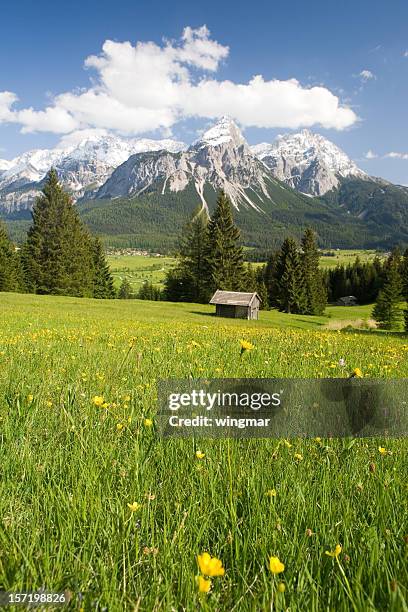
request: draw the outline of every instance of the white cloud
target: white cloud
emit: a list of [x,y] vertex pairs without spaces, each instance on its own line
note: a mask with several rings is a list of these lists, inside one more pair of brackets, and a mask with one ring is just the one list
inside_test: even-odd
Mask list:
[[405,50],[404,54],[403,52],[403,57],[408,57],[408,50]]
[[366,154],[365,157],[367,159],[373,159],[378,158],[378,155],[375,153],[370,149]]
[[105,41],[100,54],[87,57],[84,67],[97,72],[90,87],[84,90],[61,93],[43,110],[36,111],[32,108],[12,110],[18,98],[10,92],[0,93],[0,120],[21,124],[21,132],[45,131],[66,134],[80,130],[111,130],[130,135],[156,130],[168,132],[175,123],[189,117],[215,118],[227,113],[244,126],[295,128],[320,125],[326,128],[344,129],[357,122],[357,116],[351,108],[342,104],[336,95],[324,86],[305,87],[297,79],[279,80],[266,80],[260,75],[254,76],[246,84],[217,79],[208,73],[215,73],[229,53],[229,48],[212,39],[206,25],[196,29],[185,27],[180,41],[164,41],[162,45],[151,42],[137,42],[134,46],[129,42]]
[[383,157],[390,158],[407,160],[408,158],[408,153],[394,152],[390,152],[384,155],[386,156]]
[[371,71],[367,69],[363,69],[359,74],[360,77],[363,82],[366,82],[370,80],[375,80],[376,78],[375,74]]

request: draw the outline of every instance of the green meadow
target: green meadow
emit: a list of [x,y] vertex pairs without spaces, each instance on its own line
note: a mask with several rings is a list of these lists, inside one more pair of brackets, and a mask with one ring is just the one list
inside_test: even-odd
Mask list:
[[[0,293],[0,589],[70,591],[70,609],[122,611],[182,610],[401,611],[407,610],[407,558],[408,552],[406,439],[386,439],[194,440],[160,439],[155,418],[157,380],[169,378],[278,377],[348,377],[357,368],[367,378],[408,378],[408,336],[353,328],[353,321],[368,321],[372,307],[329,307],[325,317],[286,315],[275,311],[261,312],[259,322],[237,321],[213,317],[211,306],[140,301],[98,300]],[[206,580],[207,593],[199,593],[197,556],[206,552],[220,560],[225,571]],[[278,557],[281,564],[271,564],[279,573],[270,570],[270,557]],[[253,347],[241,354],[241,340]]]

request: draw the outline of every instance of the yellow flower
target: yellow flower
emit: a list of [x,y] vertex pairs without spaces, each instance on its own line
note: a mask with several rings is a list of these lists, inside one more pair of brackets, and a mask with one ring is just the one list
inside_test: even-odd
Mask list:
[[385,455],[387,454],[387,450],[383,447],[380,446],[379,445],[378,450],[381,455]]
[[29,403],[31,403],[33,401],[34,397],[33,395],[29,394],[27,397],[28,404]]
[[204,454],[201,450],[197,450],[195,454],[198,459],[203,459],[205,456],[205,452]]
[[146,427],[150,427],[154,424],[153,423],[152,419],[148,418],[145,418],[144,421],[144,426]]
[[244,340],[241,340],[240,343],[241,350],[240,352],[241,356],[244,352],[252,350],[254,347],[254,345],[248,341]]
[[103,405],[104,403],[104,398],[101,396],[94,396],[92,400],[92,401],[94,405],[99,407]]
[[200,593],[207,593],[210,591],[211,587],[211,581],[212,580],[206,579],[201,575],[197,577],[197,581],[198,589]]
[[129,395],[125,395],[127,396],[123,396],[125,397],[123,398],[125,402],[127,402],[131,401],[131,397]]
[[46,406],[50,408],[50,407],[54,406],[53,405],[52,401],[48,400],[46,403]]
[[269,561],[269,565],[270,571],[274,574],[278,574],[284,571],[285,567],[285,565],[280,561],[278,557],[274,556],[271,556]]
[[284,583],[282,582],[280,582],[277,587],[278,592],[283,593],[284,593],[286,588]]
[[291,448],[292,446],[292,445],[289,441],[285,439],[284,441],[283,441],[285,445],[287,448]]
[[197,557],[198,564],[201,572],[204,576],[212,577],[217,576],[222,576],[225,574],[225,570],[222,566],[222,561],[215,557],[211,557],[211,556],[207,551]]
[[300,461],[304,460],[303,459],[303,456],[299,453],[295,453],[294,456],[294,458]]
[[360,368],[355,368],[352,373],[350,377],[355,377],[359,378],[363,377],[363,376],[362,372]]
[[116,427],[119,432],[123,430],[124,426],[122,423],[117,423]]
[[339,544],[337,544],[334,550],[335,551],[325,551],[325,554],[329,556],[337,559],[340,554],[342,550],[342,546]]
[[267,491],[266,494],[269,497],[276,497],[277,494],[275,489],[271,489]]
[[132,512],[135,512],[141,508],[141,504],[137,503],[139,502],[134,501],[133,503],[129,503],[127,504],[129,508]]

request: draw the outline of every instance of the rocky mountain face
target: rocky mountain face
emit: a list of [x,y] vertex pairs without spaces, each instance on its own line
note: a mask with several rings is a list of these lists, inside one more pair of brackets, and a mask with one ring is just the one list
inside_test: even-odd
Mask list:
[[223,117],[185,151],[177,153],[163,152],[152,152],[133,155],[127,161],[114,171],[105,184],[98,190],[96,197],[102,199],[139,196],[145,192],[160,189],[162,196],[167,192],[174,193],[184,191],[187,186],[193,185],[204,207],[208,206],[203,191],[209,186],[216,190],[223,189],[230,198],[233,205],[238,209],[242,206],[246,208],[250,207],[260,212],[259,201],[271,198],[268,186],[273,178],[264,163],[255,157],[236,124],[229,118]]
[[55,167],[63,185],[73,196],[75,200],[82,197],[86,194],[90,195],[98,189],[109,177],[114,170],[132,155],[144,151],[156,151],[160,150],[179,151],[186,147],[184,143],[171,140],[156,140],[142,139],[126,140],[109,134],[81,140],[76,144],[65,148],[58,148],[50,150],[35,150],[27,152],[11,161],[5,160],[0,160],[0,210],[6,213],[13,213],[30,208],[41,187],[43,179],[51,167]]
[[274,177],[284,182],[291,187],[305,194],[316,196],[321,196],[333,189],[338,189],[340,178],[355,177],[365,180],[369,178],[341,149],[325,138],[308,130],[303,130],[298,133],[281,136],[273,144],[263,143],[251,147],[252,153],[258,157],[271,171]]

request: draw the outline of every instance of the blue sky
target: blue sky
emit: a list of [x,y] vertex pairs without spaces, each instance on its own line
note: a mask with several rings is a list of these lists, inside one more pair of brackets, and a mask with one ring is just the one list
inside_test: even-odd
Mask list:
[[196,131],[209,124],[217,114],[230,113],[242,126],[249,143],[272,140],[277,134],[308,127],[328,137],[341,147],[367,172],[403,184],[408,184],[408,133],[407,110],[408,88],[408,3],[399,0],[391,3],[372,1],[257,2],[208,1],[201,3],[183,2],[123,2],[76,0],[66,3],[21,0],[2,7],[0,30],[0,156],[8,159],[31,148],[49,147],[84,130],[112,130],[128,136],[169,136],[189,141],[196,137]]

